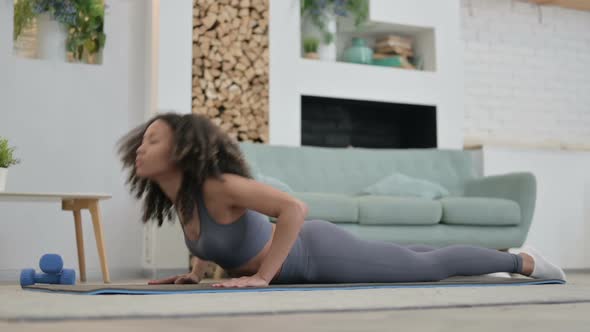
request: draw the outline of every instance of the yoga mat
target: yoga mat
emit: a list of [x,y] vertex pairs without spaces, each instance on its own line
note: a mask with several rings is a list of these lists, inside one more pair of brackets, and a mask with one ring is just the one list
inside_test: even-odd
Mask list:
[[410,282],[388,283],[352,283],[330,284],[272,284],[266,287],[225,288],[213,287],[211,283],[180,285],[151,285],[143,284],[131,285],[127,284],[123,285],[110,284],[98,285],[59,285],[41,284],[22,287],[26,290],[59,293],[91,295],[121,294],[136,295],[173,294],[208,293],[247,292],[301,291],[340,290],[391,288],[424,288],[447,287],[479,287],[502,286],[518,286],[552,284],[565,284],[565,281],[557,279],[506,278],[486,276],[478,276],[476,277],[454,277],[435,282]]

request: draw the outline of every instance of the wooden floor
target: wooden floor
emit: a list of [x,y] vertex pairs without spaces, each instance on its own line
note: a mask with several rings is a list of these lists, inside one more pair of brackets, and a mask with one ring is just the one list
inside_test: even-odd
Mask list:
[[[0,332],[14,331],[98,331],[103,332],[132,331],[136,330],[144,332],[159,331],[245,331],[268,332],[309,331],[428,331],[478,332],[495,331],[590,331],[590,302],[576,304],[540,305],[520,305],[468,308],[405,310],[345,313],[295,314],[196,318],[177,319],[97,320],[62,321],[50,322],[0,322]],[[568,284],[590,287],[590,273],[568,274]]]

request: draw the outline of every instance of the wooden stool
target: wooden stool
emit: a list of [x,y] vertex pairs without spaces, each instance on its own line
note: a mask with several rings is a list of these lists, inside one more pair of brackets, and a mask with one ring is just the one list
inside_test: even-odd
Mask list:
[[91,194],[69,193],[28,193],[0,192],[0,201],[37,202],[47,202],[56,201],[61,202],[62,210],[73,212],[75,227],[78,258],[80,274],[80,282],[86,282],[86,272],[84,248],[82,225],[81,210],[87,209],[90,213],[93,225],[96,243],[98,251],[104,283],[110,283],[110,278],[107,261],[104,242],[99,201],[103,199],[108,199],[112,196],[108,194]]

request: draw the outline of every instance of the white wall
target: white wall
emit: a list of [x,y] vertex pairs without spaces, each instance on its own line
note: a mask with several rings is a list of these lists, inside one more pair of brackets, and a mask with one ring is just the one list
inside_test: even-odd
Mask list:
[[590,57],[590,12],[565,9],[560,7],[540,6],[509,0],[462,0],[462,28],[465,56],[465,135],[472,140],[488,141],[503,140],[526,143],[540,143],[551,146],[568,145],[584,145],[590,149]]
[[590,268],[590,189],[590,152],[572,152],[553,150],[523,149],[500,147],[484,147],[483,151],[484,167],[484,174],[489,175],[520,171],[529,171],[536,175],[537,183],[537,200],[533,219],[526,243],[538,248],[547,258],[566,268]]
[[[463,69],[460,27],[460,0],[439,1],[423,0],[371,0],[369,21],[393,24],[397,23],[432,28],[435,34],[436,72],[418,71],[334,62],[330,62],[302,59],[300,55],[300,20],[298,0],[270,0],[269,45],[270,50],[269,121],[270,144],[292,145],[297,146],[301,144],[301,95],[426,105],[435,105],[437,109],[437,132],[438,146],[442,148],[463,148]],[[428,11],[420,10],[428,7]]]
[[159,54],[158,67],[158,105],[157,110],[161,112],[172,111],[183,113],[192,113],[192,56],[193,22],[192,0],[182,0],[166,1],[159,1],[159,43],[158,50]]
[[517,1],[505,0],[462,0],[462,30],[465,58],[465,136],[468,143],[489,142],[482,151],[484,174],[489,175],[520,171],[529,171],[536,175],[538,190],[536,209],[527,242],[539,248],[549,258],[566,268],[590,268],[590,262],[590,214],[590,152],[537,148],[510,148],[509,144],[545,146],[549,147],[590,145],[590,34],[590,13],[555,7],[541,7]]
[[[136,276],[140,268],[141,230],[139,206],[127,193],[124,183],[125,178],[114,150],[116,140],[132,127],[143,121],[146,113],[146,32],[147,2],[142,0],[108,1],[105,26],[107,41],[103,57],[103,64],[99,66],[61,63],[15,58],[12,54],[12,1],[0,1],[0,67],[0,135],[8,137],[17,148],[16,153],[23,163],[9,169],[7,191],[42,191],[109,192],[114,197],[102,204],[107,255],[112,278]],[[63,256],[66,267],[78,268],[72,213],[61,212],[59,204],[0,203],[0,279],[16,280],[21,269],[27,267],[38,268],[38,260],[43,253],[54,252]],[[84,237],[89,280],[99,280],[101,276],[95,242],[88,213],[84,212]]]

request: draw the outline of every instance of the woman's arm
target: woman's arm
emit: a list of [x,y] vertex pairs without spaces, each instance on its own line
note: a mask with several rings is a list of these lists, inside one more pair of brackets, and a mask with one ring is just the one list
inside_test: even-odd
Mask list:
[[257,274],[266,281],[270,283],[272,279],[278,271],[288,255],[294,243],[303,224],[306,213],[302,207],[298,204],[294,204],[284,208],[278,217],[276,223],[276,228],[273,240],[268,253],[261,265]]
[[269,283],[282,265],[293,245],[303,224],[308,210],[306,204],[284,192],[276,189],[268,185],[238,175],[226,173],[222,176],[223,180],[220,184],[220,188],[223,192],[222,194],[229,200],[231,205],[254,210],[268,216],[277,218],[276,223],[276,228],[273,241],[267,255],[262,263],[257,275]]

